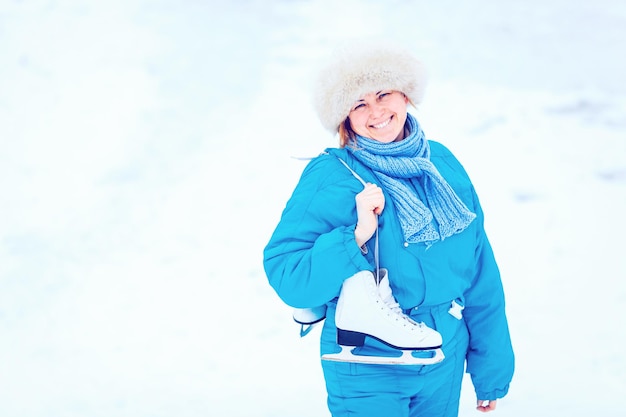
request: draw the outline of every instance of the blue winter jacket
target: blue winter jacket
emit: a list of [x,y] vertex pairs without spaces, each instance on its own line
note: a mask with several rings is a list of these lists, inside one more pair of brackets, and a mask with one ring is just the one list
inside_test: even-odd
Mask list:
[[[463,167],[448,149],[436,142],[429,140],[432,162],[461,199],[478,216],[467,229],[427,248],[424,244],[406,244],[392,202],[387,192],[385,209],[379,219],[380,265],[387,268],[394,296],[403,308],[408,309],[418,306],[435,306],[458,300],[465,305],[463,317],[470,334],[466,371],[471,374],[478,399],[493,399],[505,396],[513,373],[514,359],[505,312],[503,289],[498,268],[483,226],[483,213],[473,186]],[[338,159],[342,159],[367,182],[379,183],[373,172],[354,158],[348,150],[331,148],[307,165],[264,252],[264,265],[270,284],[285,303],[293,307],[313,307],[325,304],[338,297],[343,281],[360,270],[374,270],[373,239],[368,242],[369,250],[365,255],[355,242],[354,231],[357,220],[355,197],[364,187]]]

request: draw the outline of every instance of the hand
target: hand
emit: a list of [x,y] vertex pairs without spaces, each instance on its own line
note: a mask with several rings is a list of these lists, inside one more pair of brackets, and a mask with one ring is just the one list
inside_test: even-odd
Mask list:
[[478,400],[477,403],[477,410],[483,412],[488,412],[492,411],[496,409],[496,406],[497,400]]
[[356,195],[355,199],[358,219],[355,231],[355,238],[359,248],[368,241],[375,232],[378,224],[378,220],[377,216],[381,214],[384,208],[385,200],[382,189],[375,184],[367,183],[362,191]]

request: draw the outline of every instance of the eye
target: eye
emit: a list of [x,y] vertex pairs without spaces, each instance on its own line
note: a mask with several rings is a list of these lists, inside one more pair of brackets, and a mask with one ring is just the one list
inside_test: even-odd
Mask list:
[[365,103],[359,103],[355,105],[352,109],[352,111],[356,111],[362,109],[366,108],[365,107]]
[[380,92],[377,98],[378,98],[379,101],[382,100],[388,99],[391,96],[392,92],[393,91],[382,91],[384,92]]

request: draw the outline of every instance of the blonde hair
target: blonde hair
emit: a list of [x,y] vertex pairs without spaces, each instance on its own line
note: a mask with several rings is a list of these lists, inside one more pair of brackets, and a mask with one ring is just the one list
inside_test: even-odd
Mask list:
[[350,125],[350,121],[348,117],[339,125],[338,131],[339,139],[339,144],[340,148],[344,148],[350,143],[354,142],[356,134],[355,134]]

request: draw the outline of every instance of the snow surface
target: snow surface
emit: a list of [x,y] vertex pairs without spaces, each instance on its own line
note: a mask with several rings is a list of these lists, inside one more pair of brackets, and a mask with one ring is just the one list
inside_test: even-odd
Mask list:
[[[518,368],[509,395],[498,403],[497,417],[623,416],[626,408],[625,308],[626,106],[626,2],[607,0],[452,1],[262,0],[223,1],[73,0],[0,0],[0,393],[0,417],[328,416],[318,354],[318,330],[301,340],[289,308],[283,305],[268,285],[262,269],[262,251],[305,164],[291,156],[312,156],[337,142],[320,127],[310,103],[310,80],[317,64],[338,41],[358,36],[389,37],[412,47],[429,66],[431,77],[426,99],[416,112],[429,138],[440,140],[456,153],[472,176],[487,214],[487,227],[502,271]],[[473,387],[465,380],[460,416],[475,416]]]

